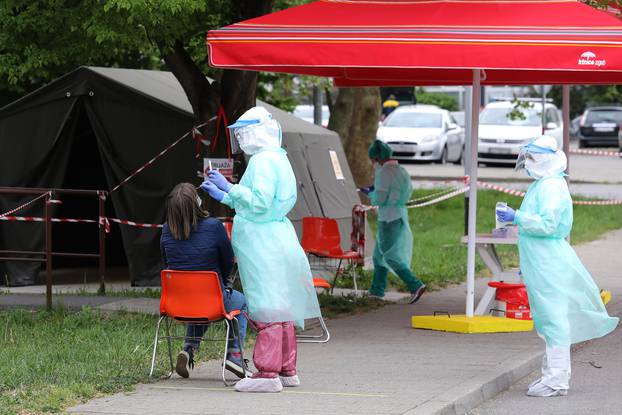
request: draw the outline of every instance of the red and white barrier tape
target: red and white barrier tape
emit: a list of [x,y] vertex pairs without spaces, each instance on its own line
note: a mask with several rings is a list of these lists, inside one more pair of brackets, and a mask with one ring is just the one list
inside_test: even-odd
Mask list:
[[[478,182],[478,186],[486,188],[519,197],[524,197],[526,193],[525,192],[507,188],[501,186],[479,181]],[[609,200],[573,200],[573,204],[578,205],[590,205],[594,206],[617,205],[622,205],[622,200],[611,199]]]
[[434,199],[418,204],[411,205],[407,205],[407,209],[415,208],[419,208],[439,203],[441,202],[457,196],[466,192],[469,190],[469,185],[464,187],[460,188],[454,190],[449,193]]
[[[0,220],[7,221],[21,221],[40,222],[44,222],[45,218],[41,217],[19,216],[4,216],[0,218]],[[98,223],[98,220],[86,219],[80,219],[58,218],[50,218],[51,222],[60,223]]]
[[441,191],[427,195],[409,200],[408,204],[410,204],[428,200],[443,195],[450,193],[456,190],[455,186],[454,188],[445,189]]
[[579,201],[573,200],[573,204],[578,205],[601,205],[599,206],[606,205],[622,205],[622,200],[612,200],[592,201]]
[[140,223],[132,221],[118,219],[116,218],[107,218],[109,221],[125,225],[144,228],[161,228],[164,226],[161,224],[156,224]]
[[9,216],[18,211],[32,204],[38,200],[48,195],[49,193],[50,192],[46,192],[31,200],[9,211],[2,214],[0,214],[0,219]]
[[481,187],[497,191],[515,196],[522,197],[524,197],[526,193],[522,191],[507,188],[497,185],[480,181],[478,181],[478,187]]
[[178,144],[186,138],[191,135],[196,136],[198,129],[206,125],[211,119],[208,122],[195,126],[189,131],[182,136],[171,144],[146,163],[140,167],[126,178],[114,187],[109,193],[113,193],[119,188],[141,172],[151,165]]
[[[409,209],[414,208],[418,208],[435,204],[440,202],[454,197],[464,193],[469,190],[469,186],[465,186],[458,188],[454,188],[422,197],[414,199],[408,202],[406,206]],[[424,200],[437,195],[443,195],[422,203],[416,204],[411,204],[415,201],[420,200]],[[377,210],[378,206],[361,205],[364,210]]]
[[593,150],[577,149],[574,149],[570,150],[571,155],[572,154],[584,155],[603,156],[622,157],[622,152],[603,151],[599,150]]
[[[163,224],[154,224],[142,223],[114,218],[100,217],[100,220],[88,219],[60,218],[51,218],[51,221],[57,223],[97,223],[106,227],[106,231],[109,232],[109,222],[113,222],[125,225],[144,228],[162,228]],[[40,222],[44,222],[46,218],[40,217],[18,216],[2,216],[0,220],[5,221],[19,221]]]

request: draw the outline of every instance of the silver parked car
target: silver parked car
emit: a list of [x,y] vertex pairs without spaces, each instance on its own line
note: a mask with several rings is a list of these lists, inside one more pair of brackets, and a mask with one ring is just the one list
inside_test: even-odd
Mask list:
[[[516,108],[515,104],[509,101],[502,101],[488,104],[480,114],[479,125],[478,160],[482,163],[497,163],[509,165],[515,165],[521,146],[525,145],[538,138],[544,133],[555,138],[560,149],[562,145],[562,122],[557,109],[553,104],[545,103],[544,129],[543,127],[542,106],[541,102],[532,102],[528,108]],[[521,119],[511,119],[510,114],[514,110],[522,112]]]
[[456,122],[450,112],[433,105],[410,105],[397,107],[382,123],[378,129],[377,139],[386,143],[392,148],[394,158],[400,160],[434,161],[441,163],[451,162],[459,164],[462,160],[464,148],[464,130]]

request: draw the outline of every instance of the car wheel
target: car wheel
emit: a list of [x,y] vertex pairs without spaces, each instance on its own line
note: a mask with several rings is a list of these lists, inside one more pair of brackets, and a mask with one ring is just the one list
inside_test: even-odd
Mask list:
[[445,145],[442,150],[440,158],[436,162],[444,166],[447,162],[447,157],[448,153],[447,146]]

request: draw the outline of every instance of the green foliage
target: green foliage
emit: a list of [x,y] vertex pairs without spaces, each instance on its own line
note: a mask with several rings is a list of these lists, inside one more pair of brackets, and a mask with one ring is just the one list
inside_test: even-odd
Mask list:
[[[581,114],[588,106],[607,105],[622,105],[622,86],[609,85],[605,86],[572,86],[570,90],[570,110],[571,118]],[[561,108],[562,102],[562,88],[559,86],[554,86],[549,95],[554,101],[558,108]]]
[[[2,0],[0,4],[0,92],[4,95],[10,94],[14,98],[29,92],[81,65],[87,65],[150,69],[164,69],[161,58],[177,41],[183,45],[197,66],[208,75],[217,76],[219,71],[208,67],[205,34],[208,30],[232,23],[232,7],[234,0],[16,0]],[[277,0],[274,6],[275,10],[309,2],[302,0]]]
[[511,111],[506,115],[508,119],[513,120],[525,120],[526,118],[524,111],[533,108],[534,104],[531,102],[517,99],[513,99],[512,104],[514,105]]
[[415,92],[416,98],[418,104],[424,104],[435,105],[440,107],[449,111],[458,111],[458,104],[456,100],[452,97],[448,95],[443,93],[431,92],[426,92],[421,88],[417,88]]
[[288,112],[292,112],[300,102],[294,94],[295,86],[295,78],[293,75],[285,74],[260,72],[258,77],[257,98]]

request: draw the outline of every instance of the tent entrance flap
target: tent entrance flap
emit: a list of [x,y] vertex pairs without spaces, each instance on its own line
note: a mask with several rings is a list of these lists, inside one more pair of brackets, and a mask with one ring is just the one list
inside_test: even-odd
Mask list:
[[[104,174],[102,161],[97,140],[84,107],[78,106],[72,115],[73,125],[66,125],[66,129],[72,128],[68,133],[72,138],[71,144],[68,150],[69,155],[64,177],[58,187],[68,189],[105,190],[111,188]],[[97,253],[99,241],[98,234],[98,228],[96,224],[54,224],[53,241],[54,250],[60,252],[74,252]],[[71,195],[64,195],[61,199],[62,203],[56,207],[55,216],[61,218],[72,218],[97,219],[99,212],[99,203],[97,198]],[[71,268],[63,272],[64,277],[73,282],[96,282],[100,280],[97,271],[97,262],[91,259],[71,258],[60,257],[54,260],[54,268]],[[106,237],[106,264],[113,267],[127,267],[127,262],[120,232],[113,227]],[[106,214],[110,217],[117,217],[112,203],[106,202]],[[93,272],[86,270],[82,272],[75,268],[93,268]]]

